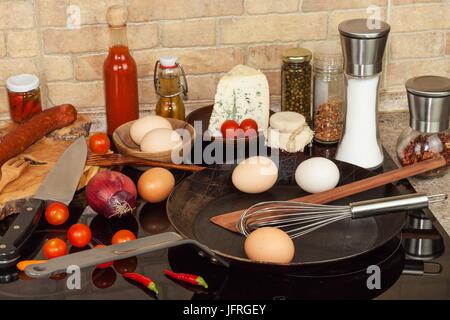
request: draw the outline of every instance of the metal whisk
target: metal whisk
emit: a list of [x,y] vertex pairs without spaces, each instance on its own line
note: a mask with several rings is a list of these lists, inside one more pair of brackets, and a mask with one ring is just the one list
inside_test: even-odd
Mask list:
[[279,228],[283,230],[293,239],[300,237],[343,219],[357,219],[390,213],[395,211],[427,208],[431,204],[446,201],[447,194],[428,195],[418,193],[364,201],[355,202],[345,206],[325,205],[285,201],[270,201],[258,203],[247,209],[242,215],[238,223],[237,228],[243,235],[247,236],[254,230],[258,228],[270,226]]

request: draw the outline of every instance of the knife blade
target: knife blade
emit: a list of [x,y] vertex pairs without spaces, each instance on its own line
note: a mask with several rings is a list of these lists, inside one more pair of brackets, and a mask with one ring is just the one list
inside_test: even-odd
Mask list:
[[87,145],[84,137],[80,137],[66,149],[55,165],[47,175],[35,194],[32,198],[26,201],[17,217],[2,238],[0,238],[0,267],[8,267],[15,263],[20,257],[20,252],[27,240],[31,235],[36,227],[42,215],[44,201],[48,200],[61,202],[68,205],[72,200],[84,169],[87,156]]
[[33,198],[43,200],[57,201],[68,205],[72,200],[80,179],[83,173],[87,157],[87,145],[84,137],[81,137],[71,144],[68,149],[64,152],[50,172],[47,175],[35,194]]

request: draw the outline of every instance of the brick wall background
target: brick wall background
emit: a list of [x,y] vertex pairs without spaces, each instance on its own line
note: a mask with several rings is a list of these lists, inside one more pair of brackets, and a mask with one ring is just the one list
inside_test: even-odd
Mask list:
[[[103,109],[102,65],[108,46],[108,32],[105,20],[106,7],[113,4],[126,4],[129,10],[129,45],[138,64],[141,109],[152,109],[156,99],[152,83],[153,64],[160,55],[173,54],[178,56],[187,73],[190,89],[189,106],[202,106],[213,99],[219,76],[240,62],[263,70],[268,77],[274,101],[280,93],[280,55],[284,48],[300,46],[312,49],[326,41],[338,41],[337,24],[345,19],[367,17],[366,7],[372,4],[381,7],[381,18],[389,22],[392,28],[389,45],[385,59],[385,70],[382,85],[384,101],[382,110],[404,108],[403,81],[412,76],[422,74],[450,75],[450,0],[179,0],[0,0],[0,112],[5,118],[8,108],[4,86],[5,80],[11,75],[25,72],[38,74],[41,78],[44,104],[48,106],[63,103],[72,103],[81,109],[93,111]],[[81,29],[68,29],[66,9],[69,5],[77,5],[81,11]]]

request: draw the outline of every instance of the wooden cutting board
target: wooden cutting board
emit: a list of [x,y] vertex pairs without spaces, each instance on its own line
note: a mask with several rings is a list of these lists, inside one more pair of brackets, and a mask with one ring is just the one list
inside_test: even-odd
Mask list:
[[[22,155],[35,161],[35,163],[26,168],[20,177],[5,187],[0,193],[0,221],[11,214],[19,213],[21,205],[25,199],[31,197],[36,191],[47,174],[52,168],[62,154],[71,143],[80,136],[88,136],[91,123],[89,117],[78,113],[78,119],[70,126],[55,131],[38,141],[26,150]],[[0,128],[0,137],[4,135],[17,125],[9,123]]]

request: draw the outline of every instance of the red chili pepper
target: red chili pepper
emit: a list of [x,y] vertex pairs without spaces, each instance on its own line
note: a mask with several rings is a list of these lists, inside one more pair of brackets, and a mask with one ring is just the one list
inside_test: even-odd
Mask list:
[[165,269],[164,272],[166,275],[177,280],[204,287],[205,289],[209,288],[205,280],[200,276],[184,273],[176,273],[172,271]]
[[39,102],[35,104],[31,112],[32,116],[33,115],[40,113],[42,111],[41,102],[40,104]]
[[32,99],[30,99],[26,101],[23,108],[23,117],[25,118],[29,117],[33,108],[35,103],[34,102]]
[[158,290],[154,281],[153,281],[149,278],[141,274],[137,273],[126,273],[122,274],[123,277],[137,282],[143,285],[149,289],[157,294],[158,294]]

